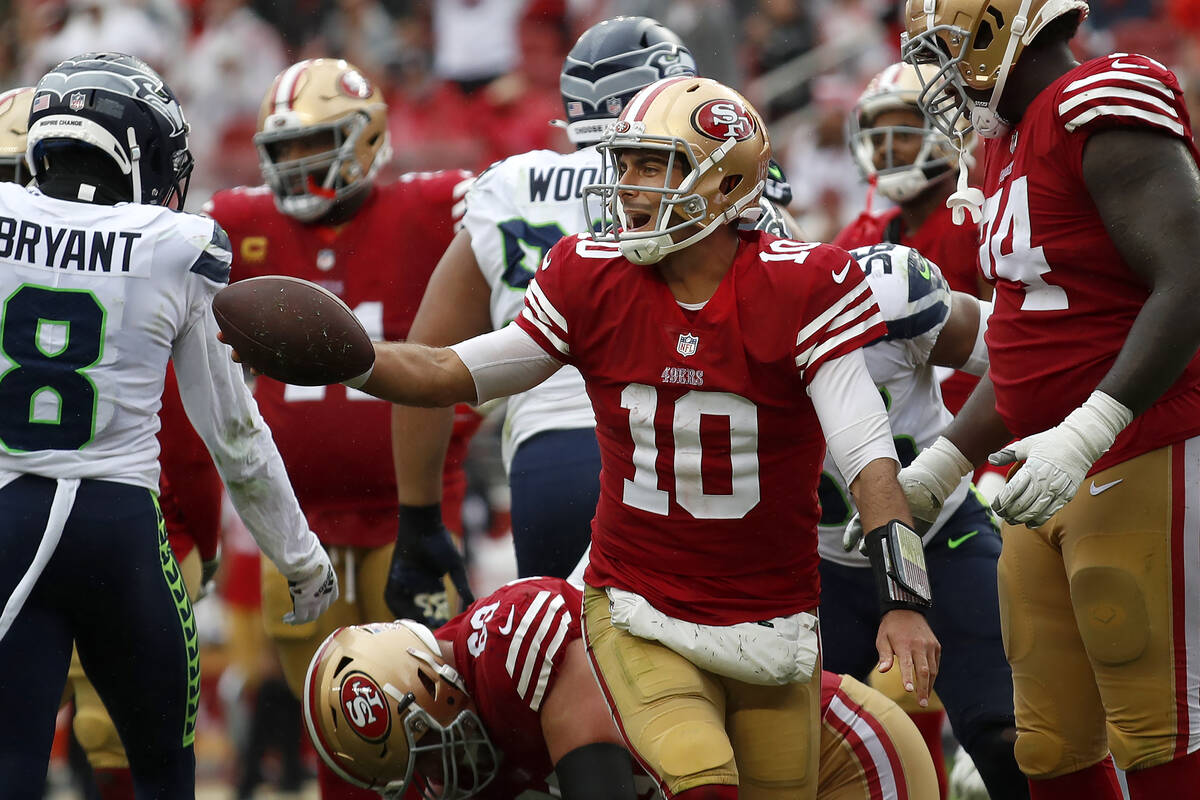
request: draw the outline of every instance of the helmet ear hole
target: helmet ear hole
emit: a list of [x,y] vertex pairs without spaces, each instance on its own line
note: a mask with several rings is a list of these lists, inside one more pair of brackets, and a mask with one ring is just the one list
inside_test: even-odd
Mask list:
[[740,185],[743,179],[743,175],[730,175],[721,180],[720,191],[724,194],[728,195],[739,185]]
[[430,696],[436,696],[436,681],[428,674],[426,670],[422,669],[418,671],[418,677],[423,687]]

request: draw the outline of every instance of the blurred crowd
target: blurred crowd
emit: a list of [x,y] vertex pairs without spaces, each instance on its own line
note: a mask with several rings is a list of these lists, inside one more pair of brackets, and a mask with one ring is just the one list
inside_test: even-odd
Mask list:
[[[507,155],[541,147],[564,150],[567,139],[546,121],[562,115],[557,82],[563,56],[578,34],[596,20],[619,13],[654,16],[680,35],[696,56],[701,73],[742,89],[770,121],[776,154],[795,188],[794,213],[814,239],[826,238],[862,209],[866,192],[845,148],[845,118],[869,76],[898,58],[897,0],[5,0],[0,3],[0,88],[30,84],[60,59],[87,50],[114,49],[139,55],[160,71],[177,92],[193,126],[192,149],[199,161],[191,201],[196,208],[219,187],[260,182],[252,137],[264,88],[284,66],[305,57],[336,56],[350,60],[385,89],[396,156],[389,168],[395,172],[461,167],[478,170]],[[1175,70],[1193,97],[1200,82],[1200,0],[1097,0],[1080,41],[1088,56],[1122,49],[1151,53]]]

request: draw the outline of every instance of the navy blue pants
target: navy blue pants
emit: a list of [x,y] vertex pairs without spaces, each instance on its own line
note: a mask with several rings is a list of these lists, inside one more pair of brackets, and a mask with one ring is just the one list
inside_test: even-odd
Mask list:
[[[924,550],[935,603],[926,618],[943,648],[935,686],[957,739],[969,750],[974,733],[984,726],[1013,721],[1013,683],[1001,640],[996,573],[1001,541],[996,524],[986,509],[972,493]],[[820,566],[821,586],[820,612],[824,669],[865,680],[878,661],[875,641],[880,615],[872,570],[822,561]]]
[[590,543],[591,524],[599,498],[600,452],[594,428],[544,431],[524,441],[515,452],[510,469],[511,511],[514,542],[519,577],[549,576],[567,578]]
[[[10,629],[0,642],[0,795],[11,800],[42,800],[57,711],[63,691],[74,641],[84,668],[112,717],[130,761],[138,799],[189,800],[194,797],[195,762],[192,744],[199,697],[198,645],[190,601],[169,544],[155,497],[145,489],[117,483],[85,480],[81,483],[60,542]],[[56,481],[25,475],[0,490],[0,602],[6,602],[32,562],[45,529]]]

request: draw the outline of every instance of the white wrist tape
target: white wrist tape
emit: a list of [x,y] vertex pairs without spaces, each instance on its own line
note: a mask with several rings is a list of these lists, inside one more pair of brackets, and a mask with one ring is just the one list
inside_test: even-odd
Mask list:
[[989,359],[985,339],[988,321],[993,309],[993,303],[979,299],[978,303],[979,313],[979,320],[976,338],[972,352],[965,363],[961,366],[961,370],[973,375],[982,376],[986,374],[989,366]]
[[1087,456],[1092,464],[1110,448],[1121,431],[1132,421],[1133,415],[1131,410],[1104,392],[1095,390],[1081,406],[1066,417],[1062,424],[1076,433]]
[[931,446],[921,451],[912,463],[900,471],[897,478],[915,517],[923,522],[932,523],[937,517],[946,499],[958,485],[963,476],[973,471],[973,466],[955,445],[944,437],[939,437]]

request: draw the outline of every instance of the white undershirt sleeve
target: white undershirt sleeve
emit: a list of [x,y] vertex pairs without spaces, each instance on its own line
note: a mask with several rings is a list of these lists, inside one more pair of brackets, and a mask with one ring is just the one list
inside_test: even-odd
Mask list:
[[899,462],[882,398],[869,373],[861,349],[824,363],[810,382],[808,390],[825,436],[828,450],[848,486],[855,480],[862,468],[875,459],[888,458]]
[[509,324],[503,328],[467,340],[450,347],[470,371],[477,390],[477,404],[526,391],[541,383],[563,366],[563,362],[549,355],[532,337],[516,324]]

